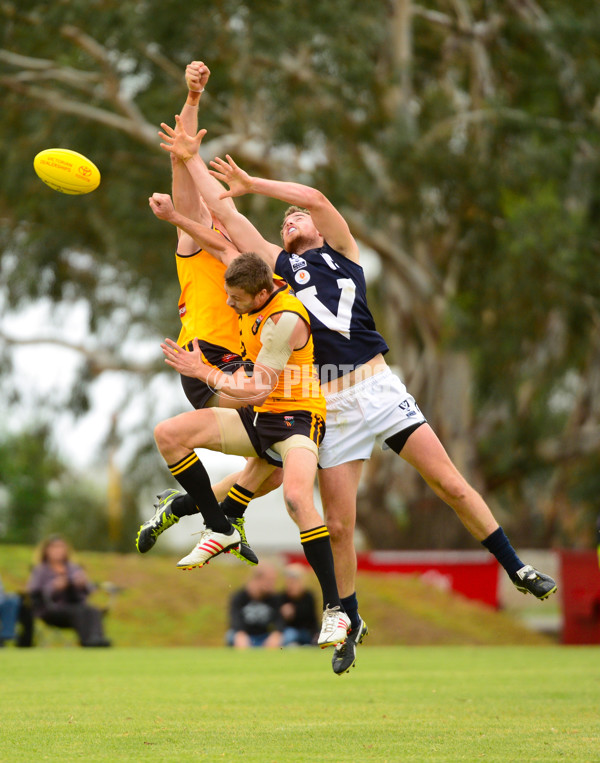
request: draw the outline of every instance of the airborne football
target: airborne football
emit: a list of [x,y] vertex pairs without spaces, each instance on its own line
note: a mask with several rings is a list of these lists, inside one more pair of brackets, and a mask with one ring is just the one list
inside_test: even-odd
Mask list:
[[35,156],[33,164],[36,173],[44,183],[54,190],[71,195],[80,195],[89,193],[99,187],[101,176],[99,170],[93,162],[85,156],[73,150],[61,148],[50,148],[40,152]]

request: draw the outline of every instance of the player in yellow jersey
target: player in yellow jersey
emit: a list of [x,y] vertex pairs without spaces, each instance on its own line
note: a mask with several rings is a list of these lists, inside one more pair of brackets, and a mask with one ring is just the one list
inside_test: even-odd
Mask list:
[[[206,471],[194,449],[203,448],[246,456],[260,456],[272,464],[282,466],[284,499],[290,515],[299,527],[303,550],[319,581],[323,596],[323,620],[318,642],[322,647],[344,643],[350,623],[339,600],[328,531],[314,505],[313,488],[317,467],[318,447],[325,430],[325,403],[314,367],[314,350],[307,311],[281,281],[274,282],[272,270],[255,253],[240,254],[213,231],[204,228],[205,247],[223,261],[231,261],[224,276],[229,305],[240,315],[243,354],[253,363],[253,373],[248,377],[242,369],[232,376],[204,363],[197,339],[188,353],[174,341],[168,339],[161,345],[167,363],[182,374],[202,380],[222,396],[228,397],[236,408],[208,408],[185,413],[162,422],[155,429],[155,441],[172,474],[199,508],[206,527],[193,550],[177,564],[184,569],[203,566],[214,556],[229,550],[240,542],[239,534],[226,517],[214,495]],[[154,193],[150,205],[155,215],[193,234],[198,240],[202,235],[201,226],[177,213],[167,195]]]
[[[197,338],[205,362],[228,373],[236,372],[244,364],[240,354],[238,319],[236,312],[226,304],[227,296],[224,289],[224,275],[226,266],[203,249],[194,238],[184,231],[177,229],[178,242],[175,257],[181,293],[178,303],[181,328],[177,344],[191,350],[193,338]],[[223,501],[226,514],[235,520],[243,541],[241,548],[232,552],[249,564],[256,564],[259,560],[246,543],[244,528],[244,512],[252,497],[265,494],[281,484],[281,474],[268,469],[266,464],[257,459],[252,459],[243,473],[228,476],[214,487],[217,497]],[[172,489],[167,489],[158,495],[154,515],[140,526],[135,544],[140,553],[147,553],[154,545],[159,535],[183,516],[198,514],[198,509],[189,498]],[[175,207],[187,217],[222,233],[219,221],[213,218],[189,174],[183,161],[171,154],[173,200]],[[181,113],[181,123],[189,130],[197,131],[199,101],[211,74],[204,62],[194,61],[186,67],[187,98]],[[199,379],[181,375],[182,388],[191,405],[196,409],[229,404]]]

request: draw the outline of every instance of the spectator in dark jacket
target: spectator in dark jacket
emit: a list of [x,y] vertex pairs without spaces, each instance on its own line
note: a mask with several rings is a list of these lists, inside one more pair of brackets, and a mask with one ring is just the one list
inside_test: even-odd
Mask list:
[[285,589],[280,595],[280,613],[285,623],[282,646],[299,645],[308,645],[314,643],[319,630],[319,626],[317,621],[315,599],[312,593],[306,586],[305,568],[298,564],[292,564],[287,566],[284,573],[285,577]]
[[59,536],[51,536],[42,545],[40,551],[40,562],[32,571],[28,585],[28,589],[32,602],[34,615],[50,625],[62,628],[72,628],[77,632],[81,646],[100,647],[111,646],[110,641],[104,636],[103,621],[103,611],[87,603],[88,596],[94,589],[82,567],[70,561],[70,550],[65,540]]
[[279,598],[276,592],[277,573],[274,567],[263,561],[256,568],[244,588],[234,593],[230,601],[230,627],[226,635],[226,644],[241,649],[251,647],[277,648],[281,645],[282,639],[283,621],[279,612]]

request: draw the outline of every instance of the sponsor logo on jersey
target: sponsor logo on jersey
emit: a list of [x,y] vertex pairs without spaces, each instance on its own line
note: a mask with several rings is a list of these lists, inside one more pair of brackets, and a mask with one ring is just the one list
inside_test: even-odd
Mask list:
[[310,273],[306,270],[299,270],[295,275],[295,281],[302,285],[308,283],[310,280]]
[[223,363],[228,363],[238,359],[238,355],[234,353],[227,353],[223,355],[221,359]]
[[260,314],[257,318],[254,323],[251,330],[254,336],[258,333],[261,324],[264,319],[264,315]]
[[290,255],[290,263],[293,273],[303,268],[307,268],[307,264],[306,260],[295,254]]
[[186,304],[184,303],[178,306],[178,312],[180,317],[181,317],[186,314],[187,311]]

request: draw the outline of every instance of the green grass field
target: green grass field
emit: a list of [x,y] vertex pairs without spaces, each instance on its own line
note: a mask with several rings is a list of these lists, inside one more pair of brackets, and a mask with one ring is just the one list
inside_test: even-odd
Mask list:
[[263,763],[294,761],[520,761],[600,761],[600,652],[599,648],[446,646],[432,647],[383,647],[361,646],[357,668],[339,678],[330,671],[330,652],[312,648],[295,650],[234,652],[223,648],[118,648],[110,650],[52,649],[20,650],[9,648],[0,653],[0,761],[255,761]]

